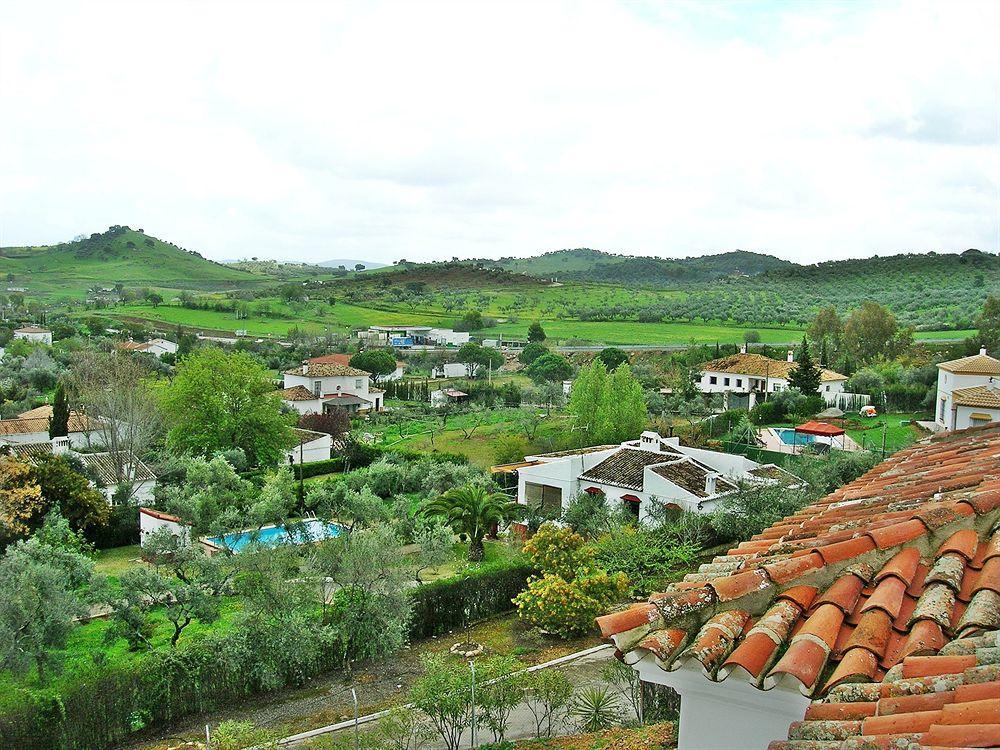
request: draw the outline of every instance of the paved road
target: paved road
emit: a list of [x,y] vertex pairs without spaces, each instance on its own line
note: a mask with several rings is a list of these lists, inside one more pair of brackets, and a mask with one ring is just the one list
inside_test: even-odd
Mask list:
[[[551,668],[558,668],[565,672],[577,692],[590,685],[604,684],[600,677],[600,671],[607,662],[614,658],[612,649],[604,649]],[[534,737],[535,729],[534,718],[527,706],[522,704],[514,709],[511,714],[506,738],[510,740],[526,739]],[[493,741],[492,733],[485,727],[480,727],[476,747]],[[556,730],[558,734],[573,734],[577,731],[575,727],[563,723]],[[471,731],[467,729],[463,736],[461,748],[472,748]],[[441,740],[431,741],[427,747],[432,750],[444,750],[445,746]],[[281,747],[302,747],[302,742],[293,742]],[[348,727],[332,734],[350,733],[352,729]],[[361,727],[362,733],[374,724]]]

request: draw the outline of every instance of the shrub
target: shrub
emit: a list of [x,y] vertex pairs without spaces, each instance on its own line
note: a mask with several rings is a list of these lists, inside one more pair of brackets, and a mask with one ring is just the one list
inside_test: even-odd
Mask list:
[[696,544],[678,542],[664,533],[642,528],[624,527],[611,534],[606,534],[597,541],[597,563],[607,570],[625,573],[628,577],[633,593],[648,593],[662,583],[672,574],[694,564],[700,549]]
[[413,609],[409,636],[413,639],[439,635],[512,609],[514,596],[524,590],[533,569],[529,565],[504,563],[481,565],[457,576],[423,585],[412,590]]
[[597,571],[569,582],[557,575],[547,573],[541,578],[534,578],[529,582],[528,589],[517,596],[514,601],[518,608],[520,618],[545,631],[567,639],[591,631],[594,619],[627,593],[628,585],[627,577],[622,573],[611,575],[604,571]]
[[588,687],[575,697],[569,707],[569,715],[574,721],[580,732],[589,733],[605,730],[616,724],[619,716],[622,712],[622,707],[616,695],[611,692],[608,687]]
[[108,521],[105,525],[87,528],[84,533],[85,538],[98,549],[106,549],[139,544],[139,518],[138,507],[133,505],[122,505],[112,507]]
[[719,503],[712,515],[712,526],[723,540],[747,539],[763,530],[775,522],[801,508],[808,502],[808,498],[803,492],[780,485],[745,485]]
[[525,545],[524,549],[535,568],[544,574],[558,575],[568,581],[572,581],[578,572],[589,567],[594,562],[594,550],[586,545],[584,538],[570,529],[550,523],[544,523],[535,534]]

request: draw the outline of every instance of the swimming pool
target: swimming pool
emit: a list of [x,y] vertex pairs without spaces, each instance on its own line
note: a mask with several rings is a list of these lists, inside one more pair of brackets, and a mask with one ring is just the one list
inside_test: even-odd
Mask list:
[[215,547],[231,549],[235,553],[255,542],[263,546],[279,546],[285,544],[299,545],[339,536],[342,530],[339,525],[332,523],[325,523],[317,519],[307,519],[299,523],[287,526],[269,526],[256,531],[236,532],[219,537],[208,537],[204,540]]
[[807,445],[816,442],[816,436],[810,434],[800,433],[796,433],[794,429],[790,428],[771,428],[773,432],[777,434],[782,443],[788,445]]

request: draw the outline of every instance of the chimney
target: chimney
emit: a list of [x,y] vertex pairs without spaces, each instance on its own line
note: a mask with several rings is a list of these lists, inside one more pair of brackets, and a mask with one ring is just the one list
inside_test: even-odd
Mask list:
[[986,347],[984,346],[980,348],[979,355],[984,357],[987,353]]
[[787,361],[790,362],[794,362],[794,351],[790,349],[787,353]]
[[308,362],[307,360],[303,360],[302,365],[302,374],[304,375],[308,375]]
[[741,345],[740,352],[742,354],[746,354],[747,352],[747,344],[745,343]]
[[69,438],[65,436],[53,438],[51,442],[52,444],[52,452],[54,456],[62,456],[68,454],[70,451],[70,443]]
[[708,496],[714,496],[716,493],[717,479],[719,475],[713,472],[710,472],[705,474],[705,494]]

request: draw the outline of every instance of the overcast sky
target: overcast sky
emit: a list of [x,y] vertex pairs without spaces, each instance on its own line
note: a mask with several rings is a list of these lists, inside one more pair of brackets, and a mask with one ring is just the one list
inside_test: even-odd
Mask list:
[[256,256],[309,261],[343,258],[384,261],[515,255],[582,246],[643,255],[681,256],[739,248],[768,252],[800,262],[911,251],[998,250],[1000,221],[1000,2],[761,3],[489,1],[322,2],[76,2],[6,2],[0,10],[0,245],[44,244],[124,223],[216,259]]

